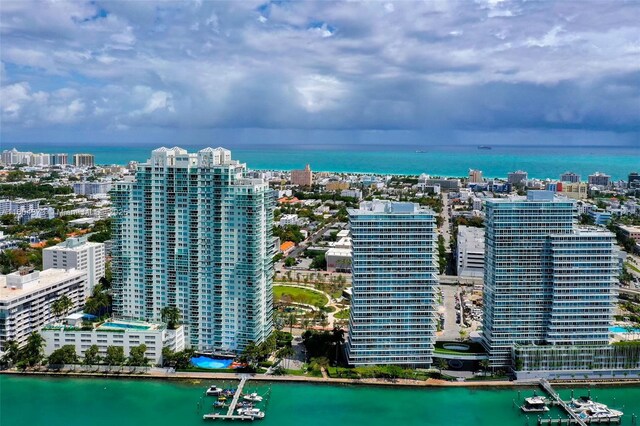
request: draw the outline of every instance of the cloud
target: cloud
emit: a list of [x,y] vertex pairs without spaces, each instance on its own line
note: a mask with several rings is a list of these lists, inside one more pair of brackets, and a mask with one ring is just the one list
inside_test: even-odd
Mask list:
[[99,1],[5,2],[0,17],[0,32],[5,48],[0,51],[2,132],[65,126],[69,130],[85,128],[107,129],[164,128],[251,128],[327,130],[449,129],[487,131],[498,129],[591,129],[625,132],[640,131],[640,45],[637,20],[640,4],[633,2],[550,3],[509,0],[479,0],[473,3],[435,0],[427,2],[260,2],[105,2]]

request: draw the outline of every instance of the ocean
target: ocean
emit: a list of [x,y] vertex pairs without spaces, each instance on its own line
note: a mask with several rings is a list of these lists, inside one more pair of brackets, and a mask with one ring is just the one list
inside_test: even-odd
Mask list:
[[[347,385],[342,386],[298,383],[280,383],[268,384],[249,381],[245,390],[263,394],[271,387],[271,395],[264,410],[267,416],[258,423],[265,426],[301,425],[306,426],[349,425],[381,426],[385,425],[420,426],[479,426],[536,425],[537,415],[525,415],[515,406],[520,390],[520,399],[533,395],[533,389],[444,387],[438,388],[393,388]],[[186,426],[203,424],[202,415],[207,412],[214,398],[203,396],[203,391],[215,381],[174,382],[149,380],[47,377],[20,377],[2,375],[0,379],[0,423],[4,426],[114,426],[134,426],[143,425],[166,426]],[[592,398],[624,412],[622,425],[632,425],[632,414],[640,415],[640,386],[592,388],[591,393]],[[566,418],[555,406],[543,417]],[[575,389],[574,396],[587,395],[587,389]],[[560,389],[562,397],[568,399],[571,391],[567,389]]]
[[[494,146],[489,150],[480,150],[477,146],[445,145],[420,146],[414,145],[250,145],[225,145],[233,152],[231,157],[247,164],[250,169],[276,170],[287,170],[303,168],[306,163],[315,171],[391,174],[417,174],[426,173],[433,176],[466,177],[470,168],[482,170],[485,177],[506,177],[507,173],[518,170],[527,171],[530,178],[543,178],[558,179],[562,172],[571,171],[580,174],[585,182],[588,175],[598,171],[611,175],[614,180],[626,180],[630,172],[640,171],[640,147],[582,146]],[[70,153],[85,152],[95,154],[97,164],[116,164],[125,165],[130,161],[144,161],[149,158],[151,150],[160,145],[144,143],[121,146],[113,144],[92,144],[85,146],[57,144],[23,144],[14,145],[18,150],[49,153],[62,152]],[[182,144],[183,148],[193,151],[206,147],[202,144],[186,145]],[[5,143],[0,149],[13,149]]]

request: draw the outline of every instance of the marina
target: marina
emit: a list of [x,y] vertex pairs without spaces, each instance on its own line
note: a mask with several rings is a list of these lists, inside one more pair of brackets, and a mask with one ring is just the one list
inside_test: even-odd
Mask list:
[[[250,376],[242,376],[237,388],[233,389],[225,389],[212,385],[204,392],[208,396],[217,396],[217,401],[212,404],[214,411],[203,415],[203,420],[229,420],[252,421],[259,419],[263,419],[266,413],[254,405],[262,402],[266,399],[255,391],[244,395],[243,391]],[[215,412],[215,409],[223,409],[227,408],[226,412]],[[231,403],[227,406],[226,402],[228,397],[232,397]],[[268,389],[267,395],[270,393]]]
[[[566,401],[562,399],[558,392],[555,391],[550,383],[546,379],[541,379],[539,385],[548,394],[549,398],[538,396],[534,393],[532,397],[525,398],[524,403],[520,408],[523,413],[544,413],[549,411],[548,405],[556,406],[566,413],[569,418],[545,418],[538,415],[537,422],[538,425],[573,425],[586,426],[592,424],[622,424],[623,411],[612,409],[606,405],[592,400],[590,395],[574,398],[572,390],[570,401]],[[636,416],[632,415],[632,424],[636,424]]]

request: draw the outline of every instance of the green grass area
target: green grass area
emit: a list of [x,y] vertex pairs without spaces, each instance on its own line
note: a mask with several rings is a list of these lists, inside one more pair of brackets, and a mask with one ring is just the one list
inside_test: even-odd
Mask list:
[[[472,342],[467,342],[469,341],[461,342],[457,342],[454,341],[450,342],[436,342],[434,352],[442,354],[463,355],[472,355],[484,353],[486,352],[480,343]],[[464,350],[446,349],[443,346],[449,344],[454,345],[459,344],[463,344],[469,346],[469,350],[463,351]]]
[[625,266],[629,269],[630,269],[638,273],[640,273],[640,269],[629,262],[625,262]]
[[308,304],[316,306],[320,308],[325,306],[329,302],[324,294],[315,291],[302,288],[275,285],[273,288],[275,301],[280,301],[284,298],[289,297],[292,302]]
[[336,313],[334,316],[337,319],[342,319],[344,320],[349,319],[350,311],[349,307]]

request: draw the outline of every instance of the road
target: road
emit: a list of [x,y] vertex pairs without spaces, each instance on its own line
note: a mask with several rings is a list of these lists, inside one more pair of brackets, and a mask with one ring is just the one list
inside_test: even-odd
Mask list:
[[441,286],[443,297],[443,304],[445,309],[444,326],[442,335],[438,337],[438,340],[455,340],[459,338],[460,325],[456,323],[455,294],[459,292],[459,288],[455,286]]
[[323,227],[319,229],[308,237],[307,239],[303,241],[297,246],[293,249],[287,257],[296,257],[299,255],[310,246],[312,246],[333,224],[333,222],[330,222]]

